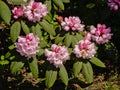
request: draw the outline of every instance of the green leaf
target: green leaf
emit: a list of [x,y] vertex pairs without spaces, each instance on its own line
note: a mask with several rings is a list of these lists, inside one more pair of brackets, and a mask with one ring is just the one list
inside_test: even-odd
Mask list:
[[96,6],[95,5],[94,3],[90,3],[85,6],[90,9]]
[[72,47],[74,47],[78,42],[77,38],[74,36],[72,36],[72,41],[71,39],[72,43]]
[[43,49],[39,48],[39,52],[37,52],[37,55],[40,56],[44,54],[45,50],[46,49]]
[[[32,74],[36,79],[38,76],[38,72],[39,74],[38,69],[38,62],[37,58],[33,58],[33,60],[29,62],[30,69],[32,73]],[[30,58],[30,60],[31,60],[31,59]]]
[[0,17],[8,24],[10,24],[11,16],[11,12],[9,8],[6,4],[5,2],[4,4],[4,2],[0,0]]
[[21,20],[21,25],[24,32],[26,34],[30,33],[30,31],[27,25],[22,21]]
[[43,48],[47,46],[47,42],[45,40],[41,40],[40,43],[40,47]]
[[63,64],[60,68],[59,74],[60,78],[65,85],[67,86],[68,84],[68,74]]
[[102,61],[95,57],[92,57],[90,60],[90,62],[96,65],[97,66],[105,68],[105,65]]
[[47,15],[43,17],[43,19],[48,21],[51,22],[52,20],[52,15],[53,14],[49,13]]
[[61,0],[65,3],[70,3],[70,0]]
[[80,33],[76,33],[76,35],[75,36],[78,41],[85,39],[84,38]]
[[[45,84],[47,88],[48,88],[52,87],[55,82],[57,78],[57,70],[51,69],[50,70],[51,66],[48,71],[47,69],[46,72],[46,79]],[[54,66],[54,68],[55,68],[55,67]]]
[[74,63],[73,66],[73,71],[76,78],[80,72],[82,68],[82,62],[78,61]]
[[50,24],[45,20],[43,20],[43,21],[39,23],[43,29],[51,35],[55,35],[55,31],[52,25]]
[[64,10],[64,5],[62,1],[63,0],[53,0],[53,1],[57,7],[58,6],[60,9]]
[[52,7],[51,8],[52,4],[51,6],[51,0],[46,0],[45,3],[47,6],[48,11],[50,12]]
[[15,42],[17,39],[20,33],[21,27],[19,22],[17,21],[13,24],[12,25],[10,29],[10,36],[12,41]]
[[3,60],[5,59],[5,56],[3,55],[1,55],[0,59]]
[[16,74],[16,72],[18,72],[24,65],[24,63],[22,62],[13,61],[12,63],[11,61],[10,69],[12,74]]
[[36,29],[34,25],[32,27],[31,25],[30,31],[34,34],[36,34],[35,28]]
[[41,28],[42,28],[38,23],[35,27],[35,35],[37,35],[40,39],[42,35]]
[[3,65],[9,64],[9,61],[7,60],[3,60],[5,61],[0,61],[0,64]]
[[84,63],[83,62],[82,72],[84,76],[88,83],[94,82],[93,81],[93,70],[91,64],[88,62]]
[[7,0],[10,2],[14,4],[20,4],[25,2],[22,0]]
[[72,42],[72,34],[71,36],[68,32],[65,36],[65,44],[68,48],[71,44]]
[[11,51],[12,50],[15,48],[14,44],[13,44],[8,47]]
[[65,36],[62,37],[58,34],[55,39],[55,43],[57,44],[63,41],[64,37]]

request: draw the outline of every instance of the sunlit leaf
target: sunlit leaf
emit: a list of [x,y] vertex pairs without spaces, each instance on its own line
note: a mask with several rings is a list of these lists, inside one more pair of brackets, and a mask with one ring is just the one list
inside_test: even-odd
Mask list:
[[101,67],[105,67],[105,65],[102,61],[95,57],[92,57],[90,60],[90,62],[96,65],[97,66]]
[[62,1],[63,0],[53,0],[53,1],[56,5],[57,6],[61,9],[64,10],[64,5]]
[[30,33],[29,27],[22,21],[21,20],[21,25],[24,32],[26,34]]
[[20,33],[21,27],[19,22],[17,21],[14,23],[13,23],[10,29],[10,36],[12,41],[15,42],[17,39]]
[[85,62],[83,63],[82,72],[83,74],[88,83],[92,83],[93,81],[93,70],[91,64],[89,62]]
[[68,85],[68,74],[65,67],[64,66],[63,64],[60,68],[59,74],[60,78],[65,85]]
[[75,76],[77,77],[80,72],[82,68],[82,62],[78,61],[74,63],[73,66],[73,71]]
[[38,62],[37,58],[34,57],[32,61],[29,61],[30,70],[31,70],[33,76],[36,78],[38,77],[38,72],[39,74],[38,69]]
[[6,4],[5,2],[4,4],[4,2],[0,0],[0,17],[8,24],[10,24],[11,16],[11,12],[9,8]]
[[48,68],[50,69],[46,70],[46,74],[45,75],[46,79],[45,84],[47,88],[48,88],[52,87],[55,82],[57,78],[57,70],[53,69],[55,68],[50,67]]
[[16,74],[16,71],[17,73],[20,69],[21,71],[21,69],[24,65],[24,63],[22,62],[13,61],[12,63],[11,61],[10,69],[12,74]]
[[39,23],[43,29],[51,35],[55,35],[55,31],[52,25],[45,20],[43,20],[43,21]]

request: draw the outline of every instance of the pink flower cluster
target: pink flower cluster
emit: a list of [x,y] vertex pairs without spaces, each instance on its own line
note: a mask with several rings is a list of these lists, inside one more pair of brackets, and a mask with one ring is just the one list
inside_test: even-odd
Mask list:
[[19,8],[15,7],[12,11],[13,14],[15,19],[17,19],[19,17],[23,16],[23,15],[28,18],[29,21],[34,21],[32,22],[40,21],[44,15],[45,16],[46,16],[48,12],[47,7],[46,5],[41,3],[42,2],[36,2],[33,0],[31,0],[27,6],[23,5],[22,4],[22,8]]
[[20,36],[18,38],[18,42],[15,43],[15,46],[18,53],[19,51],[20,55],[30,58],[35,56],[36,54],[36,52],[40,51],[38,50],[39,48],[38,43],[39,45],[39,38],[32,33],[30,33],[25,36],[26,37]]
[[56,68],[61,67],[59,66],[63,65],[63,61],[64,62],[69,58],[69,54],[67,48],[64,46],[58,46],[54,44],[51,46],[51,51],[50,51],[47,49],[45,49],[45,56],[46,56],[48,61],[51,63],[53,63]]
[[27,5],[29,6],[24,6],[23,9],[25,17],[27,17],[29,21],[34,21],[32,22],[40,21],[42,17],[47,15],[48,12],[47,7],[46,5],[41,3],[42,2],[35,2],[34,0],[30,0],[32,1]]
[[92,43],[88,40],[83,40],[79,41],[79,43],[77,45],[76,44],[74,49],[73,52],[76,56],[78,58],[88,59],[94,57],[94,56],[96,53],[96,51],[94,43]]
[[109,6],[111,10],[117,11],[120,5],[120,0],[108,0],[108,6]]
[[81,24],[81,19],[80,21],[79,17],[71,16],[67,17],[69,18],[65,17],[64,21],[61,22],[61,25],[65,31],[71,31],[69,30],[76,31],[80,31],[84,30],[84,26],[86,25]]
[[111,33],[110,34],[111,30],[110,28],[106,28],[106,25],[102,24],[104,25],[98,24],[96,29],[93,25],[92,27],[91,25],[90,30],[91,36],[93,41],[96,41],[97,44],[103,44],[107,42],[111,39],[112,34]]
[[15,7],[12,11],[12,13],[15,15],[13,16],[15,19],[19,19],[18,18],[23,16],[23,12],[22,8],[19,8]]

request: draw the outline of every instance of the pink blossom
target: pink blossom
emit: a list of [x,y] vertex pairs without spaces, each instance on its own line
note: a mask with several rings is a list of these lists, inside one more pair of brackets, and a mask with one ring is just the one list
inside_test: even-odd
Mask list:
[[32,22],[40,21],[44,15],[45,16],[46,16],[48,12],[47,7],[46,5],[41,3],[42,2],[36,2],[33,0],[31,0],[29,4],[27,5],[29,6],[23,6],[23,9],[25,17],[27,17],[29,21],[34,21]]
[[108,6],[109,6],[111,10],[117,11],[120,5],[120,0],[108,0]]
[[67,17],[69,18],[65,17],[64,21],[61,22],[61,25],[65,31],[70,31],[68,30],[76,31],[80,31],[84,30],[84,26],[86,25],[81,24],[81,19],[80,21],[79,17],[71,16]]
[[51,51],[50,51],[47,49],[45,49],[45,56],[46,56],[48,61],[51,63],[53,63],[56,68],[61,67],[59,66],[63,65],[63,61],[64,62],[69,58],[69,54],[67,48],[64,46],[58,46],[54,44],[51,46]]
[[94,57],[94,56],[96,53],[95,47],[94,43],[92,43],[88,40],[83,40],[79,41],[79,43],[77,45],[76,44],[74,49],[73,52],[76,56],[78,58],[88,59]]
[[26,37],[20,36],[18,38],[18,42],[15,43],[15,46],[18,53],[19,51],[20,55],[30,58],[35,56],[36,54],[36,52],[40,51],[38,50],[39,48],[38,43],[39,45],[39,38],[36,36],[32,34],[34,33],[30,33],[25,36]]
[[85,31],[84,39],[87,40],[91,40],[92,36],[91,33]]
[[22,8],[13,7],[15,8],[12,10],[12,13],[15,15],[13,16],[16,20],[17,19],[22,16],[23,16],[23,12]]
[[103,44],[107,42],[111,39],[112,34],[110,34],[111,30],[110,28],[105,28],[107,27],[103,24],[104,25],[98,24],[96,29],[94,26],[91,26],[90,29],[90,33],[91,31],[93,41],[96,41],[96,43],[101,44]]

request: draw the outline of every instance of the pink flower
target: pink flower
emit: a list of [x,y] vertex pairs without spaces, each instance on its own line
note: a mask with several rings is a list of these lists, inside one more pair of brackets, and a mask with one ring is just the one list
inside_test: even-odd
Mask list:
[[40,51],[38,50],[39,48],[38,44],[39,42],[39,38],[36,36],[32,34],[34,33],[30,33],[25,36],[26,37],[20,36],[18,38],[18,42],[15,43],[15,46],[18,53],[19,51],[20,55],[30,58],[35,56],[36,54],[36,52]]
[[111,10],[117,11],[120,5],[120,0],[108,0],[108,6],[109,6]]
[[93,41],[96,41],[96,43],[101,44],[103,44],[107,42],[111,39],[112,34],[110,34],[111,30],[110,28],[105,28],[107,27],[103,24],[104,25],[98,24],[96,29],[94,26],[91,26],[90,29],[90,33],[91,31]]
[[41,3],[42,2],[36,2],[33,0],[31,0],[29,4],[27,5],[29,6],[23,6],[23,9],[25,17],[27,17],[29,21],[34,21],[32,22],[40,21],[44,15],[45,16],[46,16],[48,12],[47,7],[46,5]]
[[84,39],[87,40],[89,40],[90,41],[92,37],[91,33],[85,31]]
[[12,13],[15,15],[13,16],[16,20],[17,19],[22,16],[23,16],[23,12],[22,8],[13,7],[15,8],[12,10]]
[[67,48],[64,46],[58,46],[54,44],[51,46],[51,51],[50,51],[47,49],[45,49],[45,56],[46,56],[48,61],[51,63],[53,63],[56,68],[61,67],[59,66],[63,65],[63,61],[64,62],[69,58],[69,54]]
[[77,45],[76,44],[74,49],[73,52],[76,56],[78,58],[88,59],[94,57],[94,56],[96,53],[95,47],[94,43],[92,43],[88,40],[83,40],[79,41],[79,43]]
[[80,21],[79,17],[72,16],[74,17],[71,16],[67,17],[69,18],[65,17],[64,21],[61,22],[61,25],[65,31],[70,31],[68,30],[76,31],[80,31],[84,30],[84,26],[86,25],[81,24],[81,19]]

